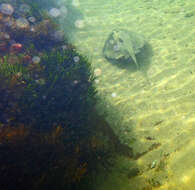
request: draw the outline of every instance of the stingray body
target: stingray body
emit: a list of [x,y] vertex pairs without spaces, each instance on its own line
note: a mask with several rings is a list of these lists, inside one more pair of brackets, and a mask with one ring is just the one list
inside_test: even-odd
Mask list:
[[107,59],[116,60],[116,61],[124,59],[129,59],[131,63],[133,61],[136,65],[138,69],[139,67],[139,66],[136,59],[136,54],[138,54],[144,46],[146,42],[143,36],[131,31],[126,30],[122,29],[114,29],[108,37],[104,45],[103,52],[103,54]]

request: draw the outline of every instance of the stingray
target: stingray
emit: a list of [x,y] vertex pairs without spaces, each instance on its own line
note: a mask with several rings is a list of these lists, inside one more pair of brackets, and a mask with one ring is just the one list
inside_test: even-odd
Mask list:
[[120,60],[129,60],[131,63],[132,61],[136,64],[137,70],[139,67],[139,65],[136,59],[136,55],[141,51],[144,46],[146,42],[143,36],[134,32],[122,29],[114,29],[109,35],[106,41],[105,42],[103,49],[103,56],[109,60],[119,61]]

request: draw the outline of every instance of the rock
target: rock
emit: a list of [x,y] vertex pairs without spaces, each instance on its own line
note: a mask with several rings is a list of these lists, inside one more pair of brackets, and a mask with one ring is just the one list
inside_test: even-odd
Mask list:
[[10,52],[15,53],[20,52],[21,51],[23,46],[22,45],[21,43],[15,43],[11,44],[10,48]]
[[155,160],[151,163],[150,168],[152,169],[156,167],[158,161],[156,160]]
[[59,9],[55,8],[51,8],[49,11],[49,15],[55,18],[59,16],[61,15],[59,14],[61,14]]
[[19,29],[28,29],[30,26],[28,20],[25,18],[21,17],[17,19],[16,20],[16,27]]
[[12,5],[6,3],[2,3],[0,6],[0,12],[5,15],[11,16],[13,14],[14,10],[14,7],[13,9]]

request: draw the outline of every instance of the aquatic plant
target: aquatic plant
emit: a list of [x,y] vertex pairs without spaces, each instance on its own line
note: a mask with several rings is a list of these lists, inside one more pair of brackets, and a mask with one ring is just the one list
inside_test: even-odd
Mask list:
[[[34,28],[38,31],[32,36],[30,32],[26,30],[10,31],[11,36],[15,40],[23,45],[23,51],[14,55],[17,59],[12,63],[7,55],[0,62],[0,81],[14,81],[15,86],[8,87],[1,85],[0,90],[0,114],[0,122],[5,130],[0,136],[0,140],[9,144],[1,147],[6,147],[3,155],[0,161],[5,164],[3,177],[0,175],[1,180],[12,189],[19,185],[24,186],[28,184],[34,183],[40,179],[38,186],[46,181],[46,188],[51,180],[55,190],[59,188],[52,182],[60,181],[59,186],[71,185],[80,181],[87,173],[90,167],[88,163],[89,159],[97,158],[97,152],[95,149],[92,155],[88,156],[90,148],[86,152],[82,151],[84,146],[79,143],[84,139],[86,140],[84,144],[87,144],[87,139],[93,127],[89,121],[93,112],[96,101],[96,90],[94,86],[94,78],[88,58],[80,55],[71,45],[67,45],[68,48],[64,51],[56,49],[58,45],[66,41],[60,42],[50,41],[49,33],[52,32],[47,27],[56,25],[52,22],[44,23],[43,20],[47,19],[47,15],[42,10],[47,2],[55,8],[55,2],[52,0],[35,1],[17,0],[18,7],[23,3],[29,5],[31,10],[25,13],[26,19],[34,15],[39,24]],[[40,56],[40,61],[32,58],[37,55]],[[1,0],[5,2],[12,4],[12,0]],[[53,35],[58,38],[58,31]],[[43,25],[47,30],[41,30]],[[23,60],[25,55],[28,62]],[[43,52],[43,49],[48,50],[48,52]],[[9,166],[14,162],[14,167]],[[42,5],[41,9],[38,4]],[[41,167],[33,167],[39,165]],[[20,82],[23,82],[20,87]]]
[[25,67],[20,63],[15,63],[13,64],[8,61],[8,56],[4,56],[0,61],[0,78],[6,79],[6,81],[9,81],[15,77],[18,79],[22,79],[27,73],[27,71]]
[[[83,132],[80,127],[82,126],[86,126],[88,121],[89,115],[94,106],[96,99],[96,92],[95,88],[93,84],[94,80],[94,77],[91,71],[91,67],[89,62],[86,57],[83,57],[74,50],[70,49],[66,51],[62,51],[56,50],[52,52],[46,53],[41,57],[40,65],[43,69],[40,73],[40,79],[36,80],[31,80],[27,81],[25,90],[21,100],[22,105],[24,113],[28,118],[27,121],[24,116],[22,118],[28,122],[34,121],[35,127],[43,129],[47,129],[57,124],[64,125],[71,129],[80,128],[77,132],[82,133],[86,130],[84,128]],[[75,62],[74,59],[75,56],[79,56],[79,62]]]

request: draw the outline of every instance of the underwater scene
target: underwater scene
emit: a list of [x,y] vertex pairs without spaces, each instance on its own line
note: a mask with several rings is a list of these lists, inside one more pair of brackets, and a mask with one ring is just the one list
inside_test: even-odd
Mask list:
[[195,0],[62,0],[0,0],[0,190],[173,190],[195,190]]

